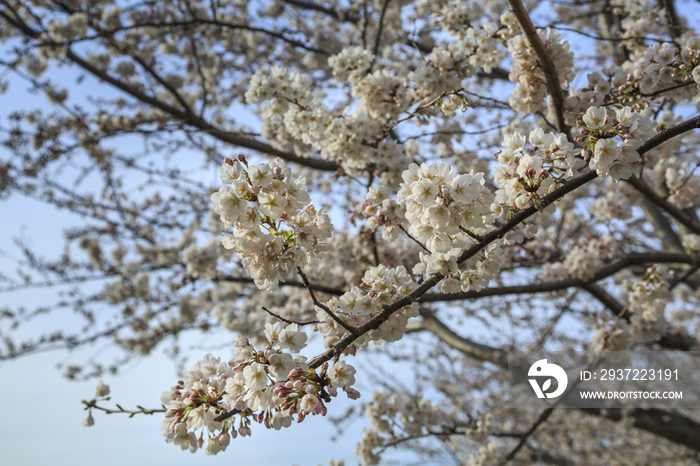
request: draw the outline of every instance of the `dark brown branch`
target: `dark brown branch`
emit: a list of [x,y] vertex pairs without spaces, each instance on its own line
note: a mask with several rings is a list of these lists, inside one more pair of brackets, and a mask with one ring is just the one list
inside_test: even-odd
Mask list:
[[[458,259],[458,263],[461,263],[477,254],[491,243],[502,238],[515,227],[554,202],[587,183],[597,178],[596,172],[592,170],[570,180],[562,186],[541,199],[538,207],[532,206],[515,214],[506,222],[496,229],[483,236],[484,239],[463,252]],[[358,327],[358,334],[347,335],[343,338],[330,349],[309,361],[309,367],[316,368],[338,355],[362,335],[381,326],[396,311],[416,301],[436,285],[445,277],[441,274],[436,273],[422,283],[413,292],[391,304],[386,306],[368,322]],[[675,136],[693,128],[698,124],[694,121],[700,117],[696,117],[657,134],[642,145],[637,151],[642,155]]]
[[632,425],[636,427],[685,446],[700,452],[700,423],[677,413],[653,408],[648,409],[638,408],[624,410],[626,417],[621,409],[582,408],[583,412],[616,421],[621,421],[629,417],[633,419]]
[[[554,408],[552,407],[548,407],[542,412],[536,421],[521,438],[518,443],[505,458],[501,465],[505,464],[512,460],[515,456],[522,448],[525,444],[530,436],[534,433],[534,431],[550,417],[553,412]],[[561,398],[557,403],[561,400],[565,398]]]
[[658,0],[659,5],[666,11],[668,19],[669,25],[669,31],[672,38],[677,39],[684,31],[681,21],[676,12],[675,7],[674,0]]
[[307,167],[327,171],[337,171],[338,165],[334,162],[317,159],[303,158],[291,153],[280,151],[267,144],[219,129],[192,113],[184,112],[175,108],[124,83],[92,65],[75,54],[69,47],[66,52],[67,58],[95,76],[132,96],[144,103],[148,104],[189,125],[193,126],[213,136],[220,140],[237,146],[244,147],[281,158]]
[[140,414],[151,415],[155,413],[165,413],[167,410],[164,408],[149,409],[138,405],[136,406],[137,410],[126,410],[122,408],[119,404],[116,403],[117,409],[111,409],[102,407],[96,404],[98,400],[94,399],[89,401],[83,400],[82,399],[82,403],[87,407],[83,408],[86,410],[93,408],[102,411],[106,414],[128,414],[130,418],[135,416],[136,414]]
[[[254,280],[249,277],[239,277],[228,275],[219,275],[212,280],[215,282],[223,281],[240,283],[253,284]],[[309,286],[314,290],[338,296],[341,296],[346,291],[338,289],[315,284],[310,283]],[[291,280],[287,280],[279,283],[279,286],[288,286],[302,288],[309,288],[302,282]]]
[[378,52],[381,40],[381,36],[383,28],[385,15],[389,4],[391,0],[384,0],[384,1],[380,15],[377,32],[373,49],[373,54],[375,57],[373,60],[372,64],[374,64],[374,60],[376,60],[376,56]]
[[[700,234],[700,224],[697,224],[680,209],[669,202],[657,193],[642,180],[634,176],[632,176],[627,182],[631,184],[634,188],[646,197],[651,202],[655,204],[674,218],[681,224],[696,234]],[[695,128],[700,127],[700,117],[697,117],[692,120],[697,120]]]

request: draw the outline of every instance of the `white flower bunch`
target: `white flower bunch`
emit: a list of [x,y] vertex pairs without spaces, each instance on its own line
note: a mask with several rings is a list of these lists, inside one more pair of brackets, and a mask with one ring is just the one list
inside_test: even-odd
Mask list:
[[360,457],[363,465],[379,464],[381,458],[378,453],[388,443],[401,437],[419,437],[429,431],[442,428],[448,421],[449,416],[444,410],[441,404],[433,402],[425,398],[402,392],[391,393],[384,391],[378,391],[372,394],[372,402],[366,405],[365,414],[370,422],[370,429],[365,429],[363,437],[358,444],[355,450]]
[[262,101],[271,100],[276,97],[278,101],[282,101],[277,104],[283,105],[285,101],[290,102],[294,102],[300,105],[308,105],[312,99],[310,91],[312,81],[310,76],[302,73],[290,72],[287,68],[279,66],[273,66],[269,69],[260,69],[251,77],[249,90],[245,93],[245,98],[248,103],[254,103]]
[[643,278],[632,284],[623,284],[623,290],[626,286],[629,290],[628,295],[629,311],[633,313],[630,323],[635,342],[640,343],[657,341],[668,329],[669,325],[665,315],[666,305],[674,299],[668,288],[668,274],[666,268],[658,264],[648,268]]
[[[355,382],[355,369],[344,361],[338,361],[329,369],[327,362],[322,366],[319,374],[309,368],[303,356],[294,357],[289,352],[296,353],[306,345],[307,335],[295,325],[267,324],[264,330],[269,343],[264,350],[257,351],[245,337],[237,337],[234,344],[235,358],[227,363],[209,354],[191,368],[177,385],[162,394],[161,402],[169,407],[161,426],[166,441],[192,451],[204,445],[204,431],[208,432],[206,454],[216,454],[226,449],[231,439],[251,434],[251,420],[264,424],[266,428],[279,430],[290,426],[296,414],[296,422],[301,422],[307,415],[326,414],[325,404],[338,394],[341,387],[351,399],[359,399],[360,393],[351,387]],[[217,422],[216,417],[234,410],[241,416],[237,429],[233,416]],[[199,429],[203,430],[198,439],[194,432]]]
[[[523,35],[518,35],[511,38],[508,42],[508,50],[512,54],[514,61],[509,78],[516,86],[508,102],[515,111],[528,115],[543,110],[545,97],[547,92],[545,76],[537,60],[537,56]],[[574,77],[573,66],[573,54],[570,50],[567,42],[561,40],[559,32],[548,28],[546,31],[538,30],[541,39],[557,70],[560,83],[565,88]]]
[[[412,279],[403,266],[389,268],[384,265],[379,265],[366,271],[359,287],[355,286],[338,298],[333,298],[327,302],[328,308],[333,312],[344,322],[352,326],[359,326],[365,324],[381,311],[382,306],[390,304],[407,295],[418,286]],[[371,341],[376,343],[397,341],[403,337],[408,319],[418,315],[418,303],[413,303],[393,313],[391,317],[377,329],[369,332],[354,342],[352,347],[352,351],[367,345]],[[345,336],[348,331],[333,319],[323,310],[317,308],[317,319],[321,322],[313,328],[322,333],[325,348],[329,348]]]
[[328,58],[328,65],[333,69],[333,77],[339,82],[348,82],[353,85],[361,80],[369,69],[375,56],[370,51],[358,46],[345,48],[339,53]]
[[522,209],[537,204],[538,199],[560,186],[562,180],[575,176],[584,164],[581,160],[576,158],[578,152],[568,140],[565,134],[545,133],[540,127],[531,131],[527,139],[517,131],[504,136],[503,149],[498,155],[498,160],[503,166],[496,167],[495,171],[494,182],[502,187],[496,192],[496,202],[501,205]]
[[397,195],[399,202],[403,205],[405,219],[409,224],[409,233],[432,253],[448,253],[455,249],[462,249],[474,242],[466,231],[477,234],[485,231],[493,222],[490,206],[494,196],[485,186],[484,173],[457,174],[451,166],[444,163],[439,164],[423,165],[412,164],[402,173],[403,182]]
[[224,233],[223,246],[236,252],[248,268],[259,289],[274,290],[284,274],[308,263],[310,259],[329,248],[322,241],[330,237],[333,227],[328,216],[311,206],[306,207],[310,200],[305,184],[305,177],[293,178],[290,171],[279,158],[265,164],[248,166],[244,157],[239,156],[242,162],[227,160],[220,169],[222,182],[228,183],[211,196],[211,200],[225,227],[233,227],[233,233]]
[[381,236],[387,241],[394,241],[401,235],[400,226],[405,219],[404,205],[399,202],[395,199],[391,199],[389,190],[385,187],[381,185],[370,186],[360,208],[363,216],[367,218],[366,223],[368,229],[375,231],[381,226],[385,227]]
[[202,247],[192,244],[185,249],[182,253],[182,258],[186,266],[187,273],[193,278],[202,277],[209,279],[213,278],[216,273],[216,266],[218,257],[217,246],[213,238]]
[[539,276],[540,280],[545,281],[554,281],[567,278],[576,278],[585,280],[590,279],[604,266],[604,259],[610,255],[615,246],[614,240],[611,236],[605,235],[600,238],[591,238],[581,241],[576,244],[570,246],[563,262],[554,262],[546,264]]
[[637,150],[647,138],[651,136],[651,126],[648,119],[644,118],[638,113],[633,112],[630,107],[624,107],[613,114],[604,107],[589,107],[579,124],[584,127],[576,140],[582,142],[587,139],[585,147],[580,151],[585,160],[589,162],[590,168],[596,171],[599,176],[609,176],[613,180],[628,179],[632,174],[632,164],[640,160],[640,156]]
[[361,100],[357,110],[373,119],[377,119],[383,122],[389,122],[395,119],[411,105],[405,79],[398,77],[385,68],[369,74],[352,86],[352,95]]
[[479,67],[488,73],[505,57],[505,51],[498,48],[499,41],[497,37],[499,25],[495,23],[487,23],[467,28],[465,32],[459,34],[456,40],[444,45],[435,47],[422,65],[408,74],[409,81],[413,82],[411,93],[416,100],[426,100],[433,99],[443,93],[453,91],[462,87],[462,80],[466,77],[472,76]]
[[[360,77],[352,83],[352,93],[361,99],[356,112],[351,115],[333,113],[323,104],[313,99],[310,75],[291,73],[285,68],[273,67],[269,71],[259,70],[251,79],[246,98],[249,103],[264,102],[261,114],[263,121],[263,136],[274,141],[279,145],[305,156],[312,149],[318,151],[322,159],[337,161],[347,173],[355,174],[371,165],[382,174],[382,181],[389,186],[396,184],[393,180],[398,178],[398,167],[405,166],[407,159],[401,144],[385,138],[389,129],[384,127],[385,120],[395,118],[411,104],[407,98],[404,81],[384,71]],[[357,66],[367,66],[366,59],[370,56],[360,51],[356,50],[335,57],[334,64],[339,67],[350,66],[352,54],[357,55]]]

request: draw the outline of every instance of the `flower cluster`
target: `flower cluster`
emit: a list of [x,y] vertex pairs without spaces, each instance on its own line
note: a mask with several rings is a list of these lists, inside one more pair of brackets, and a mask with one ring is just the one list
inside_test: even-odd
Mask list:
[[82,401],[88,406],[84,409],[88,410],[88,416],[83,420],[82,425],[86,427],[90,427],[94,425],[94,419],[92,415],[92,406],[98,401],[105,401],[109,400],[110,387],[104,383],[100,380],[97,385],[96,390],[95,397],[89,402]]
[[[353,287],[339,298],[333,298],[327,302],[327,308],[345,323],[351,326],[359,326],[368,322],[381,311],[382,306],[388,305],[409,294],[418,286],[412,279],[403,266],[389,269],[384,264],[369,269],[365,272],[361,285]],[[370,342],[389,342],[396,341],[402,338],[405,332],[408,318],[418,316],[418,304],[414,303],[395,312],[377,329],[367,333],[355,341],[349,351],[353,352],[358,348],[365,346]],[[315,330],[320,331],[323,335],[324,347],[329,348],[340,340],[348,331],[321,309],[317,309],[317,317],[320,323],[315,326]]]
[[[496,200],[499,204],[513,208],[523,209],[533,205],[537,205],[539,198],[545,195],[560,185],[560,179],[573,177],[584,164],[575,156],[579,153],[568,140],[566,134],[545,133],[540,127],[531,131],[528,138],[517,132],[504,135],[503,149],[498,155],[498,160],[503,166],[496,167],[494,181],[501,187],[496,194]],[[528,141],[531,147],[525,146]]]
[[610,5],[615,15],[620,15],[621,19],[620,27],[622,36],[631,39],[624,42],[624,45],[632,50],[640,46],[639,42],[636,38],[654,35],[662,35],[666,33],[667,19],[664,9],[659,7],[659,4],[650,0],[611,0]]
[[630,323],[634,341],[638,343],[657,341],[662,334],[668,329],[669,325],[665,315],[665,310],[668,303],[672,301],[672,296],[668,288],[668,274],[666,268],[657,264],[648,268],[644,276],[639,280],[633,283],[623,283],[622,290],[627,292],[628,310],[633,313]]
[[433,99],[442,94],[452,92],[462,87],[461,81],[466,77],[472,76],[477,69],[481,68],[488,73],[503,59],[506,53],[498,48],[497,33],[500,25],[493,23],[487,23],[467,28],[464,33],[459,34],[457,40],[434,48],[425,62],[415,70],[408,74],[408,80],[414,83],[411,91],[415,99]]
[[352,95],[361,99],[357,110],[373,119],[385,122],[393,121],[410,106],[411,102],[405,80],[393,74],[388,69],[382,69],[369,74],[352,86]]
[[640,160],[640,156],[637,150],[651,134],[651,126],[647,120],[636,113],[628,106],[616,111],[613,118],[606,108],[589,107],[579,124],[585,126],[575,141],[587,143],[581,151],[584,160],[589,161],[590,170],[595,170],[599,176],[608,176],[615,181],[622,179],[628,179],[632,174],[632,164]]
[[[296,414],[296,422],[302,422],[307,415],[326,414],[326,404],[342,388],[351,399],[359,399],[360,393],[353,389],[355,369],[344,361],[337,361],[330,369],[325,362],[319,373],[309,368],[304,357],[293,357],[291,353],[296,353],[306,345],[307,335],[295,325],[268,324],[264,331],[269,343],[264,350],[257,351],[245,337],[236,337],[234,359],[224,364],[210,353],[189,370],[178,384],[161,396],[161,402],[169,407],[161,425],[165,440],[193,452],[204,445],[204,432],[207,431],[208,441],[205,450],[206,454],[215,454],[226,449],[231,439],[239,435],[246,436],[251,434],[251,420],[264,424],[266,428],[279,430],[290,426]],[[195,433],[199,428],[203,429],[198,438]],[[223,413],[234,414],[219,418]],[[240,419],[236,428],[236,416]]]
[[355,450],[360,457],[363,465],[369,465],[378,464],[381,459],[377,451],[393,440],[405,437],[419,437],[434,428],[441,428],[445,422],[445,414],[441,405],[419,396],[413,396],[403,392],[392,393],[379,391],[372,394],[372,401],[365,407],[365,414],[371,424],[369,429],[365,429],[363,437],[358,444]]
[[548,263],[544,266],[539,278],[546,282],[569,278],[576,278],[586,280],[591,279],[604,265],[604,259],[610,256],[615,246],[614,239],[608,235],[604,235],[599,238],[588,238],[570,246],[564,261]]
[[333,77],[339,82],[347,82],[354,84],[358,82],[365,76],[373,61],[374,56],[370,51],[360,47],[349,47],[344,49],[336,55],[331,56],[328,60],[328,65],[333,69]]
[[405,219],[403,206],[395,199],[390,198],[390,191],[382,185],[370,187],[360,208],[364,217],[367,218],[366,224],[371,231],[375,231],[381,226],[385,227],[381,236],[387,241],[395,241],[400,235],[400,226]]
[[[512,54],[514,61],[509,79],[517,84],[508,102],[515,111],[526,115],[535,113],[543,109],[544,102],[547,91],[546,80],[535,53],[523,35],[518,35],[508,40],[508,50]],[[573,68],[573,54],[569,49],[568,43],[561,40],[559,32],[551,29],[544,30],[537,30],[547,51],[550,56],[558,73],[559,81],[564,88],[574,78]]]
[[625,351],[630,349],[633,344],[655,342],[668,330],[670,326],[665,314],[667,305],[674,300],[668,288],[668,274],[665,268],[657,264],[648,268],[642,278],[638,280],[633,278],[625,279],[621,285],[621,289],[628,304],[626,308],[631,314],[629,321],[622,319],[618,321],[611,327],[607,325],[597,326],[589,349],[596,351],[604,350],[615,351]]
[[[356,73],[358,80],[352,82],[352,93],[362,99],[354,115],[337,114],[313,99],[310,76],[289,72],[284,68],[274,67],[270,70],[260,70],[253,75],[245,98],[249,103],[264,102],[261,114],[263,121],[263,135],[282,149],[292,149],[301,156],[308,157],[311,150],[317,150],[323,159],[337,161],[345,171],[353,174],[372,166],[380,172],[384,183],[390,186],[398,175],[396,167],[401,167],[407,160],[402,146],[396,142],[385,138],[390,128],[385,127],[386,119],[392,119],[409,106],[403,81],[384,71],[359,77],[361,73]],[[367,66],[368,55],[360,50],[330,57],[332,64],[337,67],[340,75],[348,74],[351,66]],[[359,62],[353,62],[353,55]]]
[[219,255],[217,251],[217,245],[214,238],[206,243],[204,246],[200,247],[195,244],[190,245],[183,251],[182,256],[184,262],[186,266],[187,273],[194,278],[201,277],[211,279],[215,276],[217,262]]
[[493,221],[490,208],[493,196],[485,186],[484,173],[457,174],[451,166],[446,163],[423,165],[412,164],[402,173],[403,182],[397,196],[405,211],[404,216],[409,225],[409,233],[431,253],[446,253],[466,247],[474,242],[468,233],[477,234],[486,231]]
[[305,177],[292,178],[291,172],[279,158],[265,164],[249,166],[244,157],[240,156],[241,162],[229,160],[221,166],[221,180],[227,184],[211,195],[211,201],[225,228],[233,227],[233,233],[224,233],[223,246],[234,250],[247,266],[259,289],[274,290],[284,274],[304,265],[313,257],[328,248],[322,241],[329,238],[333,229],[329,216],[311,206],[305,207],[310,201],[305,184]]

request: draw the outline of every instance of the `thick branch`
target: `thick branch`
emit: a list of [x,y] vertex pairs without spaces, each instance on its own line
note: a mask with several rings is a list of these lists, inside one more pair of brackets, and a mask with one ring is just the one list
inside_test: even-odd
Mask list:
[[271,155],[311,168],[327,171],[335,171],[338,167],[335,162],[323,160],[298,157],[294,154],[278,150],[267,144],[218,129],[203,119],[190,112],[184,112],[173,107],[126,84],[87,62],[77,55],[69,48],[66,53],[67,58],[98,78],[114,86],[139,100],[156,108],[187,124],[195,127],[215,137],[220,140],[237,146],[244,147]]
[[621,421],[628,417],[633,419],[632,425],[636,427],[685,446],[700,452],[700,427],[699,423],[680,414],[655,408],[648,409],[638,408],[630,410],[625,410],[625,416],[622,409],[582,408],[583,412],[616,421]]
[[468,339],[459,336],[443,323],[430,311],[422,307],[420,312],[423,319],[421,323],[421,328],[429,331],[437,336],[443,342],[465,354],[481,361],[487,361],[495,364],[501,367],[507,367],[507,352],[499,349],[480,344]]
[[541,283],[536,283],[524,285],[506,286],[495,288],[486,288],[479,291],[474,290],[466,292],[450,294],[435,293],[422,296],[418,302],[431,302],[454,301],[479,298],[491,296],[518,294],[532,294],[536,293],[558,291],[574,287],[584,287],[615,274],[628,266],[653,263],[667,263],[700,264],[700,255],[695,255],[675,253],[665,253],[637,253],[629,254],[607,265],[594,274],[592,278],[586,280],[582,279],[570,279]]
[[[649,186],[645,182],[638,178],[633,176],[627,182],[629,183],[642,194],[651,202],[665,211],[681,224],[696,234],[700,234],[700,224],[697,224],[680,209],[669,202],[657,193]],[[700,116],[690,120],[695,122],[694,128],[700,127]]]
[[[493,242],[504,237],[511,230],[538,212],[552,204],[557,200],[596,178],[598,174],[592,170],[570,180],[561,187],[555,190],[541,199],[538,206],[532,206],[517,213],[499,227],[483,236],[483,241],[479,241],[460,255],[457,263],[461,263],[474,256]],[[309,367],[316,368],[325,362],[340,354],[362,335],[381,326],[396,311],[416,301],[441,281],[445,276],[437,272],[426,280],[408,295],[387,306],[368,322],[357,328],[359,333],[347,335],[326,352],[319,355],[309,361]],[[696,127],[700,121],[700,117],[695,118],[679,124],[653,136],[638,149],[639,154],[642,155],[675,136]]]

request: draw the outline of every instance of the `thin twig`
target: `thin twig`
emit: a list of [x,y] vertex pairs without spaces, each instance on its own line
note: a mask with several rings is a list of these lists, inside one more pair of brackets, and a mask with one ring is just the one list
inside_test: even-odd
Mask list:
[[399,224],[398,226],[408,237],[419,245],[421,246],[421,248],[430,253],[430,252],[427,247],[418,240],[411,235],[403,226]]
[[551,407],[545,409],[541,414],[537,420],[530,428],[527,432],[524,433],[519,442],[513,450],[507,455],[505,459],[501,464],[502,466],[514,458],[515,456],[522,448],[526,443],[530,435],[543,423],[550,417],[553,412],[553,410],[564,398],[562,397]]
[[304,284],[308,290],[313,301],[315,305],[324,311],[330,317],[337,323],[350,333],[354,335],[358,335],[359,331],[358,327],[351,326],[343,321],[332,311],[324,304],[320,302],[317,298],[311,285],[307,277],[299,266],[296,269],[302,280]]
[[130,418],[138,414],[151,415],[155,413],[163,413],[167,411],[164,407],[157,409],[153,409],[145,408],[141,406],[137,405],[135,410],[126,410],[122,408],[119,404],[116,403],[117,409],[111,409],[102,407],[97,405],[97,401],[98,400],[94,399],[89,401],[83,400],[82,399],[82,403],[86,406],[84,409],[89,409],[93,408],[104,412],[107,414],[129,414]]
[[272,312],[264,306],[262,306],[262,309],[272,316],[286,323],[291,324],[296,324],[300,326],[315,324],[317,324],[321,322],[317,320],[305,322],[298,322],[291,320],[285,318]]

